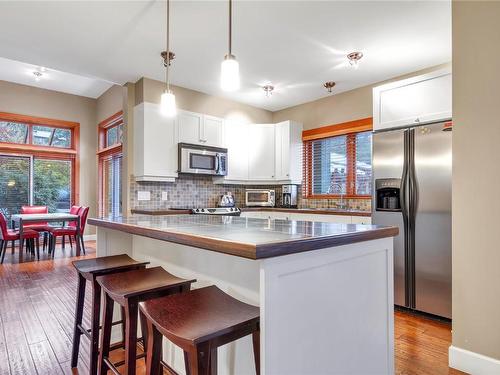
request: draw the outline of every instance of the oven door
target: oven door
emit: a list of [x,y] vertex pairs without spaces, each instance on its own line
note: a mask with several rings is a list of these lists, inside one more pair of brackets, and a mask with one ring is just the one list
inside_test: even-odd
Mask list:
[[219,152],[218,150],[214,150],[199,148],[180,147],[180,172],[183,173],[197,174],[218,175],[223,175],[225,171],[223,167],[225,164],[224,153]]

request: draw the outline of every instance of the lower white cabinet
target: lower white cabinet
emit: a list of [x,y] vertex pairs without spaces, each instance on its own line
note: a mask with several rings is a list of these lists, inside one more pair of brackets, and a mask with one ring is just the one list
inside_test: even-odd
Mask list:
[[176,124],[174,119],[164,117],[160,112],[158,104],[144,102],[134,107],[134,176],[137,181],[156,181],[173,182],[177,176],[178,164],[178,137]]
[[338,223],[345,224],[371,224],[371,217],[354,216],[344,215],[317,214],[305,213],[294,213],[274,211],[267,211],[263,210],[261,211],[252,211],[242,212],[241,216],[249,218],[257,218],[281,220],[309,221]]

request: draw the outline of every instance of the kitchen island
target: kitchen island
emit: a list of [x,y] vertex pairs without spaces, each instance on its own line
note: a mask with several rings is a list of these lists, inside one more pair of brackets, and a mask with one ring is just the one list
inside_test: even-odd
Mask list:
[[[392,256],[393,238],[397,233],[397,228],[366,225],[260,219],[224,216],[181,215],[159,216],[136,216],[90,219],[88,223],[97,226],[97,256],[125,253],[138,260],[148,260],[153,265],[160,265],[177,276],[198,279],[195,288],[215,284],[234,297],[261,307],[261,362],[262,374],[392,374],[394,370],[393,325],[393,263]],[[251,338],[246,337],[219,349],[219,374],[255,374]],[[166,344],[164,359],[180,373],[184,373],[183,355],[179,349]]]

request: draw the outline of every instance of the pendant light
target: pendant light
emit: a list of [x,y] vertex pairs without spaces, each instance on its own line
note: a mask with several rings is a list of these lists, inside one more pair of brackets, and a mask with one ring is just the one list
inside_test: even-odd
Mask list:
[[176,106],[176,101],[175,96],[170,89],[169,75],[169,71],[171,60],[173,55],[170,51],[169,34],[170,24],[169,20],[170,16],[170,0],[166,0],[166,51],[162,52],[162,57],[164,57],[165,75],[166,87],[163,94],[161,95],[160,110],[163,115],[167,117],[172,117],[176,116],[177,111]]
[[227,91],[235,91],[239,89],[240,85],[239,68],[239,64],[235,57],[232,53],[232,0],[229,0],[229,26],[228,53],[221,64],[221,86],[222,90]]

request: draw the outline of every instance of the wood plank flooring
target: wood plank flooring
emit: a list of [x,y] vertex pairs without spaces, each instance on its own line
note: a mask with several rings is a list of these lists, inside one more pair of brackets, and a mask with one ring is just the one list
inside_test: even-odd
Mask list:
[[[71,264],[74,252],[67,247],[64,253],[59,246],[56,250],[56,260],[49,259],[46,254],[41,255],[42,259],[38,261],[26,257],[24,263],[17,264],[17,252],[13,257],[8,249],[4,264],[0,266],[0,375],[88,374],[89,346],[88,339],[83,335],[78,369],[70,369],[71,344],[76,288],[76,274]],[[447,351],[451,341],[451,330],[449,324],[434,321],[400,312],[395,313],[395,349],[396,375],[456,375],[464,373],[449,368]],[[89,303],[91,295],[87,292],[84,325],[89,326],[90,316]],[[95,256],[95,242],[86,242],[87,255],[80,258]],[[144,374],[144,360],[138,362],[138,374]],[[121,359],[122,351],[115,351],[113,356],[117,359]]]

